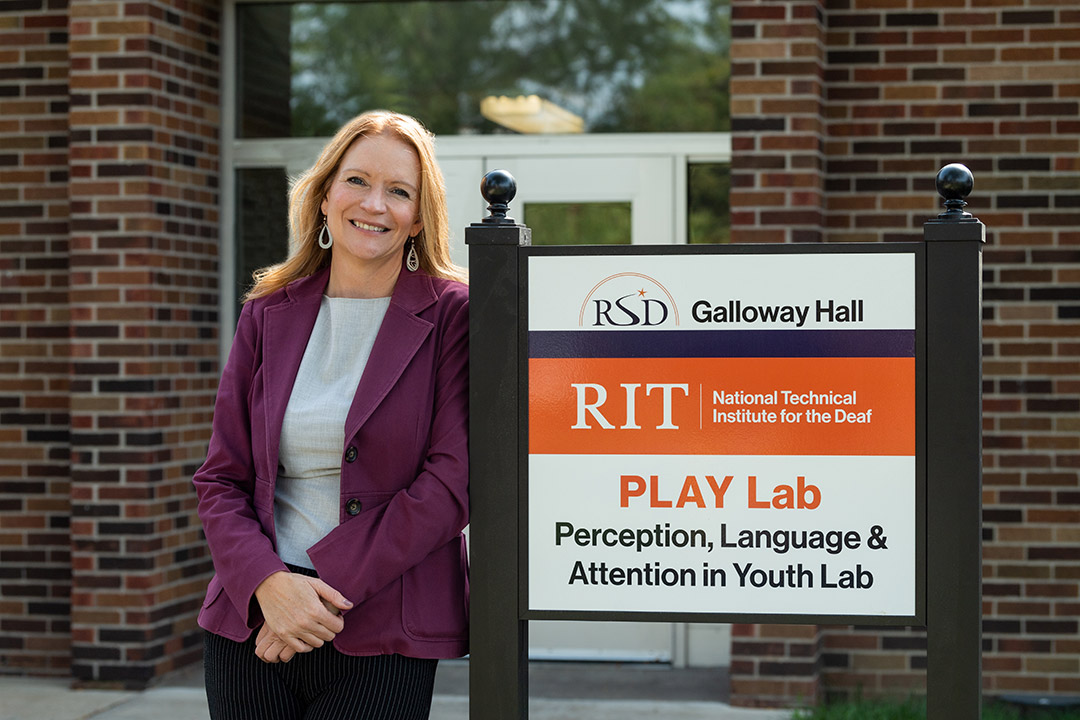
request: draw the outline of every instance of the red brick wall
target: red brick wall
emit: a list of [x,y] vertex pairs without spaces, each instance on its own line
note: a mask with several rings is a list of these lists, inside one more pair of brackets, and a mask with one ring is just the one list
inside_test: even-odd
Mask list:
[[200,656],[202,639],[194,620],[211,566],[197,517],[190,476],[204,457],[218,372],[219,9],[214,2],[52,2],[13,0],[0,3],[0,257],[3,285],[0,295],[0,442],[4,459],[0,465],[0,671],[69,672],[80,681],[135,686]]
[[[933,182],[938,169],[949,162],[964,162],[976,174],[970,209],[989,227],[984,259],[984,685],[988,693],[1080,694],[1080,481],[1080,53],[1080,8],[1071,0],[827,0],[823,18],[824,240],[830,241],[920,240],[922,223],[940,210]],[[792,18],[804,2],[733,0],[733,179],[733,224],[746,225],[746,232],[732,231],[737,239],[757,239],[763,211],[754,205],[788,198],[763,196],[773,185],[798,182],[801,173],[793,166],[763,169],[760,158],[738,150],[761,152],[773,126],[754,127],[753,118],[764,115],[765,98],[804,79],[799,66],[790,65],[796,41],[776,42],[777,25]],[[848,628],[821,628],[821,679],[825,695],[904,693],[925,683],[925,635],[918,631],[861,631]],[[739,660],[752,658],[755,646],[733,645],[733,695],[735,703],[757,704],[767,697],[748,684],[768,674],[760,665],[744,676],[735,671]],[[785,66],[795,73],[786,81],[774,73]]]
[[[217,368],[219,120],[218,8],[215,2],[148,2],[0,0],[0,672],[71,672],[80,680],[134,685],[199,655],[193,619],[210,564],[198,531],[189,479],[205,448]],[[741,242],[918,240],[922,222],[938,212],[933,176],[946,162],[964,161],[977,175],[971,208],[989,227],[985,261],[985,682],[988,692],[1080,693],[1080,238],[1080,9],[1067,0],[733,0],[733,237]],[[904,692],[923,683],[925,636],[917,630],[875,630],[738,625],[732,651],[733,700],[742,704],[774,704],[852,692]]]
[[218,284],[219,80],[216,6],[189,2],[108,3],[78,0],[71,3],[71,97],[70,130],[72,376],[72,670],[77,679],[136,685],[199,656],[201,636],[194,622],[205,584],[208,560],[189,479],[205,453],[218,370]]
[[823,236],[825,203],[824,188],[824,14],[821,0],[787,0],[780,2],[732,2],[732,76],[730,82],[732,122],[732,151],[738,161],[732,165],[731,184],[732,241],[738,242],[820,242]]
[[70,631],[69,486],[69,445],[67,251],[68,244],[67,19],[63,4],[38,1],[0,2],[0,672],[68,673]]
[[822,657],[822,627],[810,625],[763,625],[739,624],[732,627],[731,663],[729,667],[732,702],[743,706],[760,707],[786,706],[791,704],[812,705],[823,699],[823,686],[821,681]]
[[924,630],[917,628],[865,629],[846,627],[822,627],[822,682],[826,698],[849,698],[855,691],[867,696],[887,695],[906,697],[913,692],[926,692],[927,637]]

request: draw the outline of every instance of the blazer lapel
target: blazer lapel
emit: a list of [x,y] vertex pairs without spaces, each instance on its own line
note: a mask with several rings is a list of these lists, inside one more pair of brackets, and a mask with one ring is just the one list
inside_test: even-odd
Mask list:
[[345,422],[345,440],[349,441],[388,394],[432,330],[433,323],[418,317],[418,313],[435,303],[436,297],[431,278],[421,271],[410,273],[403,268],[398,280],[384,319],[376,337],[368,362],[364,370]]
[[287,300],[264,309],[263,370],[265,377],[263,390],[266,424],[267,466],[271,482],[276,477],[281,433],[285,410],[312,330],[316,321],[329,272],[328,268],[295,282],[286,288]]

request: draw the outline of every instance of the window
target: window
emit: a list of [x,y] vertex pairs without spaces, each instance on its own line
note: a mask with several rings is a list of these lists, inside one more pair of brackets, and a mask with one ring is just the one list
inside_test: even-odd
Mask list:
[[[223,184],[223,236],[236,239],[223,253],[222,316],[228,324],[255,268],[280,260],[288,248],[286,209],[287,178],[309,166],[328,136],[348,119],[365,110],[383,108],[415,115],[436,133],[439,160],[447,179],[454,258],[464,262],[463,228],[484,215],[477,187],[484,171],[504,166],[518,175],[519,189],[510,214],[529,223],[535,243],[724,242],[728,241],[730,20],[728,0],[460,0],[294,4],[226,0],[225,13],[236,33],[222,45],[226,60],[224,168],[234,173],[235,182]],[[662,624],[643,632],[644,624],[573,624],[561,637],[551,623],[532,623],[534,655],[596,659],[612,646],[631,657],[672,658],[674,637],[689,631]],[[529,122],[505,115],[504,96],[513,112],[520,97]],[[599,625],[584,634],[582,625]]]
[[726,0],[530,0],[494,2],[463,0],[445,1],[238,5],[240,110],[237,132],[243,138],[328,136],[349,118],[372,107],[396,110],[419,117],[438,135],[506,133],[508,128],[484,114],[485,99],[534,95],[580,121],[583,133],[679,132],[728,131],[729,7]]
[[[327,137],[345,121],[366,109],[385,108],[415,115],[438,135],[437,151],[447,177],[455,261],[466,262],[462,228],[483,216],[477,187],[481,174],[509,158],[561,158],[587,164],[589,175],[643,177],[634,200],[580,191],[567,198],[546,190],[529,197],[540,181],[520,182],[515,217],[525,209],[537,243],[568,242],[727,242],[729,221],[728,202],[730,31],[730,0],[416,0],[316,3],[226,1],[226,17],[235,31],[235,42],[226,42],[225,166],[235,179],[223,186],[224,236],[236,239],[224,253],[223,318],[233,317],[254,270],[283,258],[288,248],[286,201],[288,178],[309,166]],[[504,114],[499,98],[539,109],[527,124],[519,124]],[[666,163],[664,174],[617,170],[636,157],[642,168],[660,158]],[[544,127],[549,117],[561,124]]]

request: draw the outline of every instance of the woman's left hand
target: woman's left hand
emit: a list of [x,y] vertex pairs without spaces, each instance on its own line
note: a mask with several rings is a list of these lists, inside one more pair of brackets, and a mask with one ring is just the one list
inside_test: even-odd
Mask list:
[[[255,652],[260,659],[267,663],[288,662],[298,653],[286,643],[264,622],[257,636]],[[324,607],[333,614],[340,615],[340,610],[327,601],[323,600]]]

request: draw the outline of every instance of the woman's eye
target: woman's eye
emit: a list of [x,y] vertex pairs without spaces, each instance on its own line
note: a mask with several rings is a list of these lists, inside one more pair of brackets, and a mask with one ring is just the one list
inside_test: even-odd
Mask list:
[[366,184],[362,178],[354,176],[347,178],[346,182],[356,185],[364,185]]
[[391,191],[408,200],[410,197],[409,193],[405,189],[399,188],[395,188]]

